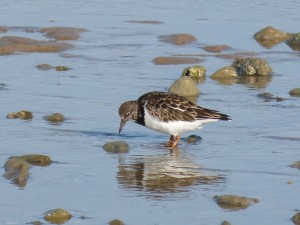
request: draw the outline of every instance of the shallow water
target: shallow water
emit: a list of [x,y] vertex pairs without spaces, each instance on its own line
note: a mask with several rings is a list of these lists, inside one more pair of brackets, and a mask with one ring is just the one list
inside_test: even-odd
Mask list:
[[[268,25],[289,32],[299,32],[300,6],[299,1],[251,1],[242,3],[238,1],[199,1],[162,1],[141,2],[136,0],[107,2],[101,1],[55,1],[47,2],[35,2],[29,5],[27,1],[0,2],[0,20],[3,26],[32,27],[68,26],[88,29],[79,40],[67,42],[74,44],[75,48],[64,53],[22,54],[1,57],[0,64],[1,71],[0,100],[1,105],[0,166],[11,156],[36,153],[50,156],[56,162],[47,167],[31,167],[30,177],[25,188],[20,188],[1,177],[1,183],[0,224],[21,224],[42,219],[42,213],[51,209],[60,207],[68,210],[75,216],[66,224],[104,224],[118,217],[129,225],[152,224],[220,224],[224,219],[234,224],[292,224],[290,219],[299,207],[299,170],[287,166],[300,159],[300,121],[299,116],[300,98],[290,97],[287,91],[299,85],[299,54],[282,43],[270,49],[264,49],[253,38],[253,34]],[[201,135],[202,139],[198,144],[189,144],[182,140],[175,152],[163,147],[169,136],[156,133],[132,123],[126,125],[121,135],[117,134],[119,124],[118,107],[124,101],[134,99],[148,91],[156,90],[165,91],[180,74],[186,65],[174,65],[164,66],[154,65],[151,61],[154,57],[181,54],[208,54],[199,47],[215,44],[225,44],[233,47],[234,51],[253,52],[268,60],[275,72],[272,79],[261,84],[243,84],[223,85],[208,78],[199,87],[202,93],[198,101],[201,106],[219,110],[231,116],[234,120],[206,125],[203,130],[186,133],[183,137],[193,134]],[[244,210],[231,211],[220,208],[213,200],[213,195],[234,194],[260,199],[258,203]],[[157,41],[159,36],[174,33],[190,33],[198,38],[198,42],[185,46],[175,46]],[[115,140],[124,140],[130,144],[129,153],[119,155],[106,153],[102,148],[105,143]],[[233,60],[205,56],[203,64],[209,75]],[[33,121],[8,120],[4,117],[8,112],[15,112],[26,108],[34,113]],[[68,119],[61,125],[50,125],[41,117],[54,112],[63,113]],[[45,63],[53,65],[64,65],[73,69],[65,72],[39,70],[34,66]],[[287,99],[281,102],[267,102],[255,95],[268,92]],[[40,39],[46,38],[38,33],[25,33],[19,28],[2,35],[15,35]],[[156,20],[164,23],[158,24],[130,23],[129,20]],[[203,175],[219,177],[216,181],[206,182],[198,177]],[[158,180],[166,174],[173,178],[164,183]]]

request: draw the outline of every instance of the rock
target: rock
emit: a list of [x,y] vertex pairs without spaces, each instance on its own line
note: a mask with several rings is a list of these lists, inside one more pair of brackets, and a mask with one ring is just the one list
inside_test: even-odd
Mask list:
[[29,120],[33,118],[33,116],[32,112],[26,110],[22,110],[16,113],[8,113],[7,118],[8,119],[16,119]]
[[24,160],[34,166],[47,166],[51,164],[52,162],[51,158],[49,156],[36,154],[33,154],[29,155],[23,155],[18,157]]
[[293,34],[285,32],[283,32],[271,26],[268,26],[266,27],[254,34],[254,37],[257,42],[261,45],[266,48],[270,48],[284,41],[285,41],[293,36]]
[[196,143],[201,141],[202,138],[199,136],[195,135],[191,135],[186,138],[186,142],[190,144],[192,143]]
[[56,71],[67,71],[71,69],[72,68],[69,68],[65,66],[55,66]]
[[185,76],[178,78],[173,84],[172,84],[168,90],[168,92],[183,96],[187,97],[192,96],[198,96],[200,92],[197,86],[192,78]]
[[53,123],[59,123],[64,122],[65,118],[63,114],[59,113],[55,113],[42,117],[47,121]]
[[190,57],[157,57],[153,59],[152,62],[157,65],[169,65],[186,64],[193,64],[201,62],[202,60],[198,58]]
[[231,225],[231,223],[225,220],[220,224],[223,225]]
[[28,52],[26,53],[33,52],[57,52],[65,50],[71,48],[72,46],[71,44],[63,43],[59,43],[55,41],[41,41],[28,38],[12,36],[4,36],[0,38],[0,54],[5,55],[7,55],[12,54],[16,52]]
[[32,221],[25,224],[39,225],[41,225],[44,224],[40,221]]
[[290,95],[296,97],[300,97],[300,88],[294,88],[290,90],[289,93]]
[[53,38],[57,40],[75,40],[79,39],[80,35],[80,33],[87,31],[86,29],[81,28],[63,27],[47,27],[49,28],[44,28],[40,29],[40,32],[45,34],[48,38]]
[[197,39],[193,35],[187,34],[172,34],[170,35],[164,35],[159,37],[159,40],[163,42],[170,43],[176,45],[184,45],[189,44],[196,41]]
[[243,209],[247,208],[253,203],[257,203],[258,201],[258,199],[254,198],[250,198],[233,195],[223,195],[219,196],[217,195],[213,197],[214,199],[221,208],[228,209]]
[[232,65],[235,68],[239,75],[249,75],[266,76],[271,74],[272,72],[272,70],[269,64],[266,60],[259,58],[250,57],[248,58],[240,58],[235,60]]
[[238,75],[235,68],[231,66],[226,66],[218,70],[210,76],[210,78],[215,80],[222,79],[230,78],[234,77],[238,77]]
[[299,225],[300,225],[300,212],[296,213],[291,219],[292,220],[294,224]]
[[277,96],[275,97],[273,94],[269,93],[265,92],[267,93],[261,93],[256,96],[265,100],[264,101],[268,102],[271,101],[275,101],[279,102],[285,100],[284,98]]
[[5,172],[3,176],[7,179],[11,180],[14,183],[20,187],[24,187],[26,186],[29,175],[29,169],[31,166],[30,164],[23,159],[22,159],[18,157],[10,157],[6,162],[4,166]]
[[109,225],[124,225],[123,221],[122,221],[118,219],[115,219],[111,221],[110,220]]
[[2,26],[0,26],[0,33],[4,33],[7,32],[8,29],[6,27]]
[[25,187],[27,183],[27,181],[29,177],[29,170],[31,166],[31,165],[36,166],[47,166],[51,164],[51,158],[47,156],[35,154],[36,155],[31,155],[13,156],[9,158],[6,162],[4,166],[5,172],[3,176],[7,179],[10,179],[14,183],[20,187]]
[[129,146],[126,142],[122,141],[113,141],[115,142],[110,142],[105,144],[103,147],[104,150],[109,153],[127,153],[129,148]]
[[286,41],[286,44],[292,49],[296,51],[300,51],[300,33],[298,34],[297,34],[292,37]]
[[233,49],[229,46],[225,45],[209,45],[211,46],[207,46],[203,47],[204,50],[208,52],[219,53],[222,51],[227,50]]
[[57,224],[62,224],[68,221],[72,216],[69,212],[64,209],[58,208],[56,209],[50,210],[44,213],[44,219],[52,223]]
[[224,59],[236,59],[246,57],[253,57],[257,54],[254,52],[236,52],[238,53],[226,54],[217,54],[213,56]]
[[289,167],[300,169],[300,161],[298,161],[294,163],[288,166],[291,166]]
[[125,22],[135,23],[150,24],[161,24],[164,22],[152,20],[130,20]]
[[40,64],[36,66],[37,69],[46,71],[47,70],[53,69],[54,67],[48,64]]
[[198,80],[205,77],[206,69],[204,66],[200,65],[195,65],[197,66],[187,67],[185,68],[182,73],[182,76],[188,76],[196,80]]

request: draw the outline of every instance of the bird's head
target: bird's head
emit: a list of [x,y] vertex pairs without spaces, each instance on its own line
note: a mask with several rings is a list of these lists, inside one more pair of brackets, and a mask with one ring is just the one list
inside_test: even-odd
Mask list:
[[119,133],[120,133],[122,129],[126,123],[126,122],[131,120],[136,121],[138,118],[138,102],[136,101],[126,101],[128,102],[124,102],[120,107],[118,112],[121,118],[121,121],[119,129]]

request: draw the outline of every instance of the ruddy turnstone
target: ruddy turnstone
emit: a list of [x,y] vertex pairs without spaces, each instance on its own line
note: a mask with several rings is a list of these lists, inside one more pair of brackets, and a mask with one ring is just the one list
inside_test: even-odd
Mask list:
[[166,133],[171,135],[167,145],[169,147],[175,147],[178,143],[180,139],[180,134],[184,132],[196,129],[201,129],[203,124],[220,120],[230,120],[230,117],[217,111],[201,107],[193,103],[186,98],[172,93],[162,92],[150,92],[143,95],[136,100],[124,102],[119,109],[119,114],[121,118],[121,121],[119,129],[119,133],[120,133],[126,122],[131,120],[138,124],[159,132]]

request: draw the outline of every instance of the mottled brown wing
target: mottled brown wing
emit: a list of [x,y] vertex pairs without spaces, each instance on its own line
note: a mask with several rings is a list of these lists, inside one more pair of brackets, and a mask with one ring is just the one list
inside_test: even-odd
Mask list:
[[158,118],[162,121],[179,121],[177,120],[186,121],[192,121],[204,119],[222,119],[223,114],[221,114],[216,111],[203,108],[193,103],[187,99],[183,97],[174,94],[162,92],[150,92],[140,97],[139,101],[144,105],[151,115]]

